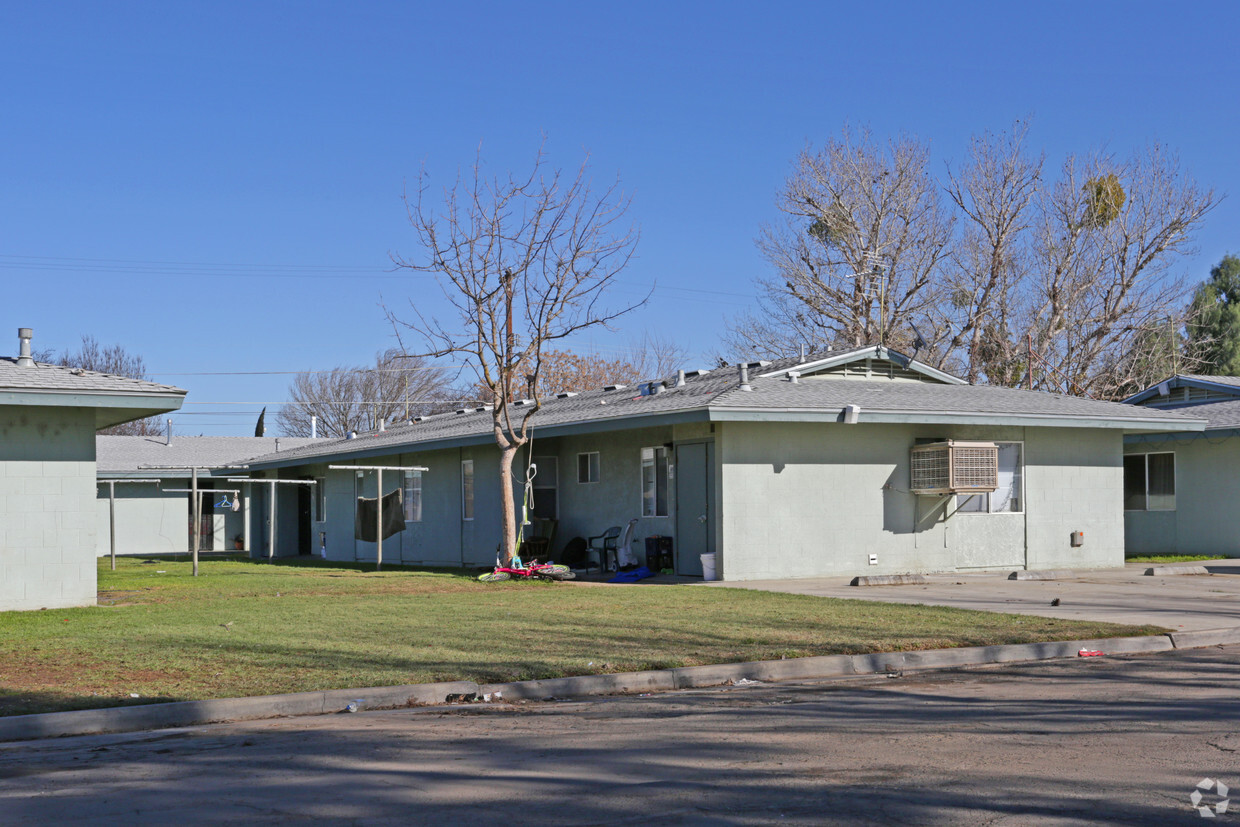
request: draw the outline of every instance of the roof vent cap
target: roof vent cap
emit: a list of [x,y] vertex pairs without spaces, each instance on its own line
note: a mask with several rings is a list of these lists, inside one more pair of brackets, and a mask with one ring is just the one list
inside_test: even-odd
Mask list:
[[17,361],[17,366],[29,367],[34,366],[35,363],[31,355],[31,340],[33,336],[33,330],[30,328],[18,328],[19,346],[19,354]]

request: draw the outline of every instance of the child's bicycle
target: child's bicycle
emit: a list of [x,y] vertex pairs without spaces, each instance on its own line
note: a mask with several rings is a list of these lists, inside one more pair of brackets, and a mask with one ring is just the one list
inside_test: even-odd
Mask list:
[[538,579],[558,581],[574,579],[576,575],[568,566],[559,564],[545,563],[538,563],[535,559],[528,564],[523,564],[519,557],[514,557],[508,566],[497,564],[493,571],[479,575],[478,580],[485,582],[497,582],[512,579]]

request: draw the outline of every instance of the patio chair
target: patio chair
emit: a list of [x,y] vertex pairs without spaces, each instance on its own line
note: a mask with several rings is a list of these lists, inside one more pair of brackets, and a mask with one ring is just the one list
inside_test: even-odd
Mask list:
[[613,526],[608,528],[601,534],[587,539],[587,553],[598,553],[598,566],[601,571],[612,570],[608,565],[608,553],[610,552],[613,566],[615,563],[616,553],[619,543],[622,530],[621,526]]
[[530,528],[530,535],[524,539],[521,545],[520,555],[523,561],[527,561],[535,559],[546,561],[551,548],[555,533],[558,526],[558,520],[535,517]]

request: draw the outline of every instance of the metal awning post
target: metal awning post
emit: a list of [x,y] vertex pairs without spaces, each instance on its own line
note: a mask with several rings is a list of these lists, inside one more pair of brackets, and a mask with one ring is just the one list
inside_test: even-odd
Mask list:
[[268,561],[274,560],[274,549],[277,505],[276,498],[276,483],[273,479],[269,485],[269,503],[268,524]]
[[191,465],[140,465],[139,468],[145,470],[191,470],[191,490],[192,502],[191,507],[193,523],[192,546],[193,576],[197,577],[199,573],[199,544],[201,508],[198,485],[198,470],[213,470],[233,468],[243,468],[247,466],[240,465],[201,466]]
[[199,571],[200,510],[201,506],[198,491],[198,468],[192,468],[192,521],[193,525],[192,532],[192,558],[193,576],[197,578]]
[[376,571],[380,571],[382,565],[383,519],[382,521],[383,508],[382,475],[384,470],[402,472],[408,471],[423,472],[429,471],[428,467],[418,466],[373,466],[347,465],[329,465],[328,470],[345,470],[357,472],[372,471],[377,472],[376,513],[376,542],[377,548]]
[[267,483],[269,487],[268,532],[268,549],[267,558],[269,562],[274,559],[275,534],[277,509],[276,502],[276,486],[281,484],[304,485],[313,485],[317,484],[315,480],[298,480],[239,478],[228,478],[227,482],[246,483]]
[[110,539],[110,567],[112,571],[116,570],[115,491],[116,482],[127,483],[159,484],[160,480],[156,479],[122,479],[120,480],[97,480],[97,484],[103,482],[109,485],[109,517]]

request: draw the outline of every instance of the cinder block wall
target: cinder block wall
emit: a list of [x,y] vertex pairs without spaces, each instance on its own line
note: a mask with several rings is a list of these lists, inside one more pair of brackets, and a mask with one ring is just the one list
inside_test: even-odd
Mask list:
[[92,605],[96,604],[96,537],[97,533],[94,411],[90,409],[0,406],[0,611]]
[[[1066,567],[1085,568],[1122,565],[1123,549],[1121,434],[1115,430],[882,424],[802,423],[729,423],[720,426],[723,578],[729,580],[969,570]],[[953,514],[944,520],[944,507],[954,508],[954,501],[910,494],[909,453],[916,440],[949,438],[1024,442],[1024,504],[1020,514]],[[1085,531],[1085,546],[1072,548],[1070,534]]]

